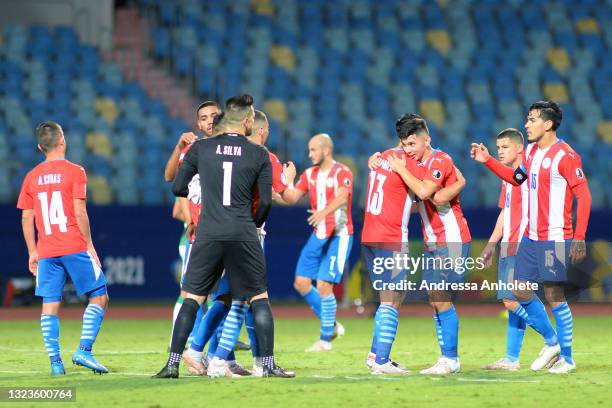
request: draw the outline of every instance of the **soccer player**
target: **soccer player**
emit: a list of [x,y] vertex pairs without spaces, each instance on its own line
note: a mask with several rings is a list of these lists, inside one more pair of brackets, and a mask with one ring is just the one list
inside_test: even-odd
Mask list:
[[[66,141],[61,125],[48,120],[37,127],[38,148],[45,156],[46,160],[39,164],[26,175],[18,199],[17,207],[22,210],[22,225],[29,256],[29,271],[36,276],[36,295],[43,298],[41,324],[44,342],[51,364],[51,375],[65,375],[65,369],[61,358],[59,340],[60,328],[58,315],[67,274],[75,285],[78,296],[85,295],[90,299],[83,316],[83,326],[79,347],[72,357],[72,362],[101,374],[109,372],[92,354],[92,348],[99,332],[108,302],[106,280],[91,238],[90,226],[86,208],[86,174],[83,168],[65,159]],[[35,224],[39,239],[35,239]]]
[[[407,292],[403,290],[393,290],[382,288],[381,284],[392,284],[403,283],[409,271],[403,266],[394,264],[392,269],[376,270],[382,266],[376,262],[384,264],[386,259],[394,259],[398,256],[408,255],[408,224],[414,201],[414,196],[402,179],[390,166],[389,157],[403,157],[406,165],[413,174],[420,174],[422,170],[414,159],[408,157],[402,146],[407,140],[400,120],[397,127],[397,132],[401,142],[400,146],[388,150],[377,156],[377,167],[370,171],[362,237],[362,253],[368,269],[374,290],[379,292],[380,304],[375,316],[374,334],[370,351],[366,363],[372,370],[372,374],[404,374],[408,372],[406,368],[390,359],[390,353],[395,337],[398,324],[399,309]],[[458,181],[434,193],[434,198],[448,203],[465,185],[465,180],[458,171]]]
[[[415,175],[406,167],[405,158],[389,157],[389,164],[401,177],[417,198],[418,211],[421,217],[425,248],[423,256],[423,281],[428,284],[441,284],[445,286],[463,281],[465,268],[460,267],[469,253],[471,237],[467,223],[461,209],[458,195],[447,202],[436,200],[435,192],[456,182],[457,174],[451,156],[438,149],[433,149],[426,122],[419,114],[405,114],[396,123],[402,146],[409,157],[418,161],[422,171],[421,175]],[[461,367],[458,355],[458,337],[459,321],[453,302],[456,292],[451,290],[433,290],[428,290],[429,301],[435,311],[434,319],[438,341],[442,355],[432,367],[422,370],[420,374],[441,375],[459,372]],[[369,159],[370,169],[375,167],[377,153]]]
[[[543,284],[546,299],[551,306],[556,324],[556,333],[552,326],[543,303],[532,290],[518,288],[513,293],[528,314],[533,327],[543,336],[546,344],[530,368],[537,371],[549,366],[549,373],[567,373],[575,370],[576,365],[572,357],[573,318],[569,306],[565,300],[563,283],[566,279],[566,267],[569,260],[575,263],[580,262],[586,255],[585,239],[591,204],[591,195],[583,170],[580,156],[565,142],[557,137],[556,131],[562,122],[562,110],[555,101],[538,101],[530,106],[525,126],[529,143],[525,151],[524,163],[514,169],[504,165],[490,156],[485,145],[472,143],[471,154],[472,158],[484,164],[503,180],[515,186],[528,182],[528,223],[516,256],[516,279],[521,286],[527,282]],[[577,216],[575,232],[572,227],[572,215],[573,197],[577,198]]]
[[[180,282],[181,287],[188,260],[194,233],[201,207],[199,180],[199,176],[195,175],[190,185],[190,192],[186,198],[181,197],[177,198],[179,210],[184,218],[186,243],[184,252],[181,256],[183,264]],[[184,156],[189,150],[194,142],[200,138],[192,132],[186,132],[181,135],[176,146],[167,162],[164,172],[164,177],[166,181],[171,182],[175,179],[178,169]],[[201,132],[204,138],[211,137],[213,133],[213,122],[215,118],[220,112],[220,107],[215,101],[205,101],[199,105],[196,111],[196,125]],[[182,289],[173,309],[173,326],[183,301],[185,293]],[[194,327],[194,332],[189,336],[192,338],[200,323],[203,310],[201,308],[198,313]]]
[[[252,373],[239,366],[233,356],[234,343],[232,333],[235,328],[230,320],[217,320],[217,324],[222,323],[220,337],[223,341],[219,349],[218,341],[216,346],[210,343],[208,359],[212,360],[215,356],[222,360],[227,360],[231,373],[235,377],[248,375],[263,376],[262,358],[259,354],[256,336],[254,331],[252,310],[248,308],[245,316],[247,331],[250,340],[252,353],[254,360]],[[203,348],[210,338],[215,327],[210,327],[206,314],[206,321],[199,328],[190,347],[183,356],[185,363],[197,369],[203,369],[208,367],[207,357],[202,355]],[[276,155],[268,150],[269,157],[272,165],[272,179],[273,199],[278,200],[287,187],[287,180],[283,172],[283,167]],[[252,129],[252,134],[247,138],[252,142],[259,145],[265,146],[269,133],[269,126],[266,114],[256,109]],[[226,274],[222,278],[215,296],[230,296]],[[266,235],[263,225],[258,231],[262,246]],[[211,370],[209,375],[218,376],[226,373],[215,372]],[[258,205],[258,196],[256,195],[254,202],[254,210]],[[289,167],[294,166],[290,162]],[[225,329],[225,336],[222,334]]]
[[[494,229],[487,245],[481,254],[486,266],[490,266],[497,244],[501,240],[498,268],[497,281],[504,284],[513,283],[515,275],[516,255],[520,240],[524,233],[527,222],[528,193],[526,184],[518,186],[502,181],[498,205],[501,210]],[[528,323],[528,314],[513,295],[511,290],[499,290],[496,297],[501,300],[508,311],[508,321],[505,357],[493,363],[482,367],[485,369],[515,371],[520,368],[519,357],[526,327]],[[524,144],[523,134],[516,129],[508,128],[499,133],[496,141],[499,160],[505,165],[515,169],[521,164]]]
[[[294,283],[294,287],[305,299],[320,320],[320,339],[307,349],[308,353],[332,350],[331,342],[335,337],[344,335],[344,327],[336,319],[337,302],[332,288],[341,281],[352,245],[353,237],[353,228],[351,212],[353,177],[351,169],[333,159],[333,141],[328,134],[317,134],[311,138],[308,144],[309,157],[313,165],[301,175],[295,187],[291,187],[295,176],[294,172],[288,172],[288,182],[290,186],[281,197],[289,204],[295,204],[305,193],[309,194],[311,208],[308,223],[315,229],[302,250],[297,263]],[[311,284],[316,279],[316,288]]]
[[[265,261],[256,228],[263,226],[271,205],[272,179],[271,163],[266,149],[245,139],[251,134],[254,119],[253,98],[247,94],[230,98],[225,105],[225,110],[219,124],[222,133],[216,137],[197,141],[186,155],[173,184],[173,192],[178,196],[186,196],[188,192],[188,183],[196,173],[200,174],[203,207],[183,287],[187,294],[176,320],[169,360],[155,378],[177,378],[180,359],[189,333],[193,326],[197,310],[225,269],[232,296],[232,307],[236,312],[234,317],[231,310],[228,319],[234,319],[237,327],[241,324],[248,301],[252,308],[258,349],[262,358],[263,376],[294,377],[294,373],[283,370],[274,362],[274,324],[267,292]],[[259,192],[259,205],[253,215],[254,188]],[[227,361],[213,359],[208,365],[225,365],[224,372],[228,370]],[[236,331],[232,334],[236,339],[240,332]]]

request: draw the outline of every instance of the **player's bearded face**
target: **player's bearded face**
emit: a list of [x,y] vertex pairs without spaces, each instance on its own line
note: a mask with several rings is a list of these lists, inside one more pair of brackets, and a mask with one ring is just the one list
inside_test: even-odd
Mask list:
[[323,161],[324,156],[322,147],[315,143],[311,143],[313,144],[309,144],[309,157],[313,165],[316,166],[320,165]]
[[198,113],[198,118],[197,123],[199,130],[203,132],[207,137],[211,136],[213,132],[213,123],[214,119],[219,113],[219,109],[215,106],[208,106],[201,109]]

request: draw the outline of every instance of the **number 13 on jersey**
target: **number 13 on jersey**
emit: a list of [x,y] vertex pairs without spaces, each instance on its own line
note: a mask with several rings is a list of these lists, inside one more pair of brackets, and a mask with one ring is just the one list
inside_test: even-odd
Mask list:
[[379,215],[382,210],[384,195],[383,185],[387,178],[387,175],[380,174],[375,171],[370,172],[369,188],[366,206],[366,211],[374,215]]

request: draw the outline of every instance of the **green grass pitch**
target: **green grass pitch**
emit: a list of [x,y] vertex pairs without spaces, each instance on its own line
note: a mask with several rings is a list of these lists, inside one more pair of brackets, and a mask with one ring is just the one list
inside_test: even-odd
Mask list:
[[[345,319],[346,336],[334,342],[334,350],[314,355],[303,351],[317,338],[318,325],[316,320],[276,320],[276,355],[280,364],[297,372],[297,379],[212,379],[205,377],[189,377],[183,373],[179,380],[156,380],[148,378],[166,362],[169,322],[162,320],[143,321],[111,320],[104,323],[94,350],[99,360],[109,368],[111,374],[98,376],[83,368],[66,364],[67,376],[51,379],[38,323],[34,321],[0,321],[0,386],[39,387],[76,387],[77,407],[186,407],[199,406],[214,407],[237,406],[338,407],[421,406],[514,406],[518,407],[547,406],[610,406],[612,339],[612,317],[579,317],[574,320],[574,351],[578,369],[574,374],[559,376],[532,372],[527,368],[541,347],[541,338],[529,330],[526,336],[522,356],[522,369],[518,372],[487,372],[478,368],[504,355],[506,321],[500,318],[463,317],[460,321],[460,351],[462,373],[438,379],[420,375],[417,371],[434,363],[439,353],[431,318],[401,318],[392,356],[412,369],[412,374],[405,376],[371,376],[363,363],[371,341],[372,321],[368,319]],[[80,321],[63,320],[61,324],[61,342],[63,359],[67,363],[80,338]],[[238,360],[248,366],[251,362],[250,352],[237,352]]]

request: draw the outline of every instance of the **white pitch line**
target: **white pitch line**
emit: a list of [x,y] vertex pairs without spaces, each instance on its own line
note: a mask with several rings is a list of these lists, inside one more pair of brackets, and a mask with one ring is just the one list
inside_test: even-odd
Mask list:
[[[165,354],[165,351],[138,350],[119,351],[103,350],[96,350],[95,353],[97,355],[134,355],[157,354]],[[34,351],[31,349],[6,347],[0,346],[0,351],[5,351],[18,353],[37,354],[44,353],[44,349],[41,349],[41,351]]]
[[43,374],[43,372],[41,371],[18,371],[4,370],[0,370],[0,373],[7,374]]
[[510,379],[492,378],[457,378],[457,381],[470,382],[487,382],[510,383],[541,383],[541,381],[537,380],[514,380]]

